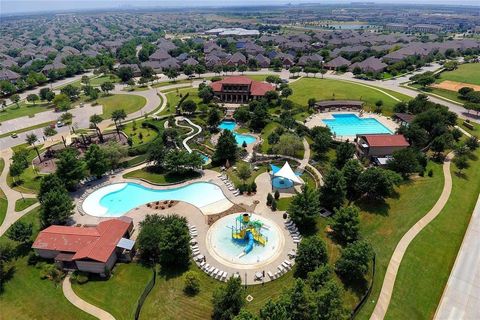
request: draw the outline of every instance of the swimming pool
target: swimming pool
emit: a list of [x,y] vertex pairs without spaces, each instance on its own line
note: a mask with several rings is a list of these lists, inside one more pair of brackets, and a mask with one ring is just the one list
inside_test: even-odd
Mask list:
[[[272,176],[272,186],[277,189],[285,189],[290,188],[294,186],[294,182],[288,179],[281,177],[276,177]],[[270,166],[272,171],[272,174],[274,174],[280,170],[281,168],[275,165],[271,164]],[[298,177],[302,174],[296,173],[295,173]]]
[[182,187],[166,189],[152,189],[132,182],[126,183],[118,183],[103,187],[91,193],[84,201],[82,205],[83,210],[88,214],[101,217],[118,217],[137,207],[150,202],[169,200],[183,201],[191,204],[201,209],[214,203],[218,203],[218,207],[225,207],[221,201],[228,201],[219,186],[206,182],[197,182]]
[[333,114],[333,119],[323,119],[322,121],[334,132],[336,136],[354,136],[358,134],[378,134],[382,133],[387,134],[393,133],[386,127],[377,120],[373,118],[361,118],[354,114]]
[[242,146],[244,141],[247,145],[255,142],[257,140],[254,136],[246,134],[241,134],[234,131],[236,124],[234,121],[230,121],[224,120],[219,124],[218,128],[222,130],[225,130],[232,131],[236,140],[237,144],[237,145]]
[[235,220],[239,214],[231,214],[220,219],[213,224],[208,230],[206,239],[207,243],[207,247],[212,256],[221,262],[226,265],[234,265],[239,268],[244,269],[255,268],[262,264],[270,262],[278,256],[281,250],[285,240],[282,233],[277,224],[270,220],[261,216],[254,214],[250,217],[251,221],[255,221],[259,222],[264,226],[260,229],[262,237],[266,240],[265,246],[254,241],[253,249],[249,252],[244,254],[245,249],[248,244],[248,240],[243,240],[232,239],[232,229],[236,224]]

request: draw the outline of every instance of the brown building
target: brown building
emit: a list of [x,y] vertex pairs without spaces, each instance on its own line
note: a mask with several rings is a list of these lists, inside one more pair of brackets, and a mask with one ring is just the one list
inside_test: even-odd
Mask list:
[[133,223],[131,218],[125,217],[116,218],[100,222],[97,226],[91,227],[83,227],[63,226],[53,225],[41,231],[32,246],[36,253],[42,258],[53,259],[59,268],[67,270],[78,270],[87,272],[96,273],[103,275],[112,269],[117,260],[121,258],[129,260],[134,245],[134,241],[129,239],[131,233],[133,229]]
[[257,99],[264,96],[269,91],[274,91],[275,87],[270,84],[256,81],[244,76],[234,76],[225,78],[219,81],[214,82],[210,85],[214,92],[215,96],[219,98],[221,101],[229,103],[245,103],[253,99]]
[[366,134],[362,135],[357,135],[356,144],[357,153],[359,157],[371,158],[383,158],[391,156],[395,151],[403,149],[409,147],[409,144],[403,135],[399,134]]

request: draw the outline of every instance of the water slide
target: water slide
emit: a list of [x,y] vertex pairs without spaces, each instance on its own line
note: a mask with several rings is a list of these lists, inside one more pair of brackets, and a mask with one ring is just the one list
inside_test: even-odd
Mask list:
[[250,230],[247,230],[246,233],[246,237],[248,237],[248,243],[244,250],[244,253],[247,254],[253,249],[254,241],[254,236]]

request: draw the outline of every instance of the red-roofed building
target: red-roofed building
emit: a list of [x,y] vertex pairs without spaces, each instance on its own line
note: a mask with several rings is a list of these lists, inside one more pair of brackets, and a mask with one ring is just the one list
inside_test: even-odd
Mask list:
[[357,135],[357,152],[360,157],[388,157],[392,155],[395,151],[406,148],[410,145],[403,135],[399,134],[365,134],[363,135]]
[[128,260],[134,244],[129,238],[133,228],[133,223],[131,218],[125,217],[121,217],[117,219],[112,219],[100,222],[97,226],[91,227],[83,227],[63,226],[53,225],[41,231],[32,246],[35,251],[41,258],[54,259],[58,267],[62,269],[73,270],[77,270],[94,273],[105,274],[105,272],[111,270],[113,266],[119,258],[125,258]]
[[232,77],[227,77],[219,81],[211,83],[210,85],[214,92],[215,96],[223,102],[230,103],[244,103],[249,101],[252,99],[257,99],[264,96],[269,91],[274,91],[275,87],[270,84],[258,81],[256,81],[244,76],[234,76]]

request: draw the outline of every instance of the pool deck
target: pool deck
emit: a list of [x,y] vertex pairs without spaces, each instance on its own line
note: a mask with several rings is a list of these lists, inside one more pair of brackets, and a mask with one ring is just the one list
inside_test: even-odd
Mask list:
[[[333,114],[354,114],[360,118],[360,113],[356,111],[333,111],[329,112],[317,113],[306,119],[305,125],[310,129],[317,126],[326,127],[326,124],[321,120],[328,119],[334,119]],[[394,132],[399,128],[399,124],[394,121],[390,118],[376,113],[364,112],[362,118],[371,118],[375,119],[391,131]],[[357,137],[355,136],[337,136],[337,139],[341,141],[347,139],[351,141]]]
[[[205,170],[202,177],[184,183],[167,186],[158,186],[136,179],[124,179],[121,175],[139,168],[125,170],[120,174],[102,179],[96,184],[126,182],[136,182],[151,188],[159,189],[176,188],[200,181],[214,183],[220,187],[227,199],[222,204],[214,203],[211,209],[220,212],[232,207],[234,203],[247,207],[257,215],[271,220],[279,229],[284,240],[282,248],[277,255],[266,263],[260,264],[246,270],[244,265],[224,264],[211,255],[212,247],[207,241],[207,235],[209,227],[207,223],[210,208],[199,208],[184,202],[178,202],[173,207],[162,210],[155,210],[144,205],[135,208],[124,215],[132,218],[134,223],[134,230],[132,238],[136,240],[139,230],[139,223],[144,220],[146,215],[155,213],[163,215],[176,214],[185,217],[190,225],[196,226],[198,233],[197,239],[200,252],[205,258],[207,263],[223,271],[227,271],[230,276],[238,272],[242,278],[242,283],[245,283],[245,274],[247,284],[261,284],[262,280],[255,280],[255,273],[265,271],[264,283],[272,280],[266,275],[269,271],[274,274],[278,271],[277,267],[284,261],[288,259],[288,253],[297,248],[284,224],[283,211],[272,212],[265,202],[267,193],[272,192],[269,173],[262,173],[256,179],[258,193],[250,196],[244,195],[235,197],[218,177],[219,173],[215,171]],[[77,209],[72,218],[74,224],[93,225],[112,217],[97,217],[86,214],[82,216]],[[84,188],[74,195],[77,204],[79,198],[84,192],[93,188],[95,184],[88,188]],[[293,194],[282,194],[281,197],[289,197]]]

